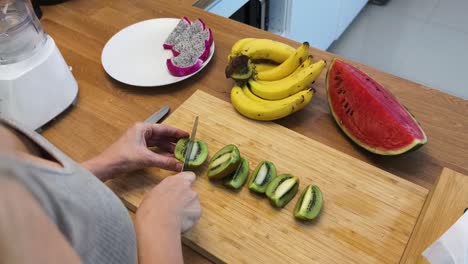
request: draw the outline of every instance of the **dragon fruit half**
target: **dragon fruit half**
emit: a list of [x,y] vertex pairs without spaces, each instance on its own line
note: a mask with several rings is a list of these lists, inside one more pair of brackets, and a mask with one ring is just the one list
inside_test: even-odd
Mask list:
[[[207,28],[204,22],[200,19],[198,19],[192,23],[185,17],[181,19],[181,20],[165,42],[163,46],[166,49],[171,49],[174,56],[166,61],[166,64],[170,73],[175,76],[184,76],[189,75],[199,70],[210,55],[210,49],[213,42],[213,37],[211,29]],[[189,24],[188,28],[183,26]],[[185,27],[185,30],[180,30]]]

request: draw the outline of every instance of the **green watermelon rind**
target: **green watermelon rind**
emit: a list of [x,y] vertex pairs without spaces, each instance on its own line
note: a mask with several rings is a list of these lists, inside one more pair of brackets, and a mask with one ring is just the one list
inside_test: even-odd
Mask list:
[[342,125],[341,121],[336,115],[333,109],[329,92],[329,84],[328,80],[330,71],[332,68],[336,58],[333,58],[331,62],[327,71],[325,83],[326,83],[326,89],[327,99],[330,109],[330,111],[335,121],[342,131],[355,143],[361,147],[371,152],[376,154],[390,156],[395,155],[399,155],[416,149],[427,143],[427,137],[424,131],[421,127],[418,121],[414,118],[413,114],[409,112],[407,108],[400,103],[409,114],[409,115],[415,122],[421,131],[423,135],[423,139],[414,139],[411,143],[404,147],[395,150],[381,149],[377,148],[373,148],[362,142],[356,138],[348,131],[344,125]]

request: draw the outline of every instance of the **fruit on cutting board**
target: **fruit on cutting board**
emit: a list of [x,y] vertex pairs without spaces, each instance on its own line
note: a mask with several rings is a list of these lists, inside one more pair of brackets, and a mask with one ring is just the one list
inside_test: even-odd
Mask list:
[[355,67],[341,60],[334,59],[328,70],[326,81],[327,96],[331,112],[337,124],[350,139],[360,146],[373,153],[384,155],[396,155],[404,153],[426,144],[427,138],[424,132],[412,114],[385,88],[366,74]]
[[235,171],[229,175],[224,178],[224,185],[231,188],[235,189],[239,189],[243,186],[247,179],[249,174],[249,164],[248,160],[242,157],[240,163]]
[[259,193],[265,193],[266,190],[269,183],[277,176],[276,173],[276,168],[274,164],[272,162],[268,161],[263,161],[258,164],[249,181],[249,189],[252,191]]
[[299,179],[291,174],[282,174],[273,179],[268,185],[266,189],[266,195],[269,199],[272,204],[276,207],[284,207],[296,194],[298,190],[299,186]]
[[311,220],[317,217],[320,213],[323,203],[323,198],[322,193],[318,186],[314,185],[309,185],[302,193],[295,206],[294,212],[294,216],[299,219],[304,220]]
[[221,179],[228,176],[236,170],[239,165],[241,160],[240,155],[239,149],[234,145],[231,144],[224,147],[215,154],[212,158],[209,163],[207,176],[211,179]]
[[274,101],[262,99],[253,94],[247,86],[241,87],[235,85],[231,91],[231,102],[236,110],[243,115],[252,119],[265,121],[268,120],[274,120],[282,118],[300,110],[306,106],[312,98],[315,90],[310,89],[298,92],[295,94],[283,99]]
[[211,29],[207,28],[203,20],[198,19],[192,23],[188,18],[183,17],[178,23],[174,30],[170,34],[163,45],[164,49],[170,49],[175,56],[166,60],[166,65],[170,73],[175,76],[185,76],[193,73],[199,70],[208,58],[210,54],[213,41],[213,35]]
[[[208,156],[208,149],[206,143],[202,141],[195,141],[193,144],[188,163],[189,168],[194,169],[202,165],[206,160]],[[189,138],[181,138],[176,144],[174,154],[177,159],[183,162],[184,161],[187,149],[187,143],[189,142]]]
[[266,60],[270,60],[280,64],[287,60],[296,50],[292,47],[284,43],[268,39],[245,38],[236,42],[231,49],[231,53],[228,58],[228,62],[233,56],[243,55],[247,56],[253,60],[257,60],[261,59]]

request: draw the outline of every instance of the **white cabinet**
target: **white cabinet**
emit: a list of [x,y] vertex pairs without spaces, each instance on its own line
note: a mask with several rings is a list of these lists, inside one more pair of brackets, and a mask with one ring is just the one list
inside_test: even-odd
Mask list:
[[301,42],[308,41],[313,46],[320,49],[325,50],[340,36],[365,5],[368,0],[291,0],[290,12],[287,14],[289,22],[286,29],[282,35],[291,39]]
[[[325,50],[340,36],[365,5],[368,0],[269,0],[269,30],[276,34],[281,35],[299,42],[307,41],[314,47]],[[204,10],[226,17],[229,17],[250,0],[215,0]]]
[[285,36],[296,41],[301,42],[307,41],[316,48],[325,49],[335,40],[339,16],[340,4],[341,0],[292,0],[289,18],[290,23],[289,27],[285,32]]
[[366,4],[368,0],[341,0],[340,7],[338,15],[338,20],[339,18],[336,37],[335,39],[338,39],[339,37],[345,30]]

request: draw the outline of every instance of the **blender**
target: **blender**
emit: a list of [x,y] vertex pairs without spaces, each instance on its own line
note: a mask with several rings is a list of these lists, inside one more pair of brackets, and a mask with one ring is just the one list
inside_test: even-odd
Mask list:
[[33,130],[38,129],[61,113],[71,105],[77,97],[78,91],[78,86],[76,81],[52,38],[45,33],[37,17],[29,0],[0,0],[0,117],[16,121]]

